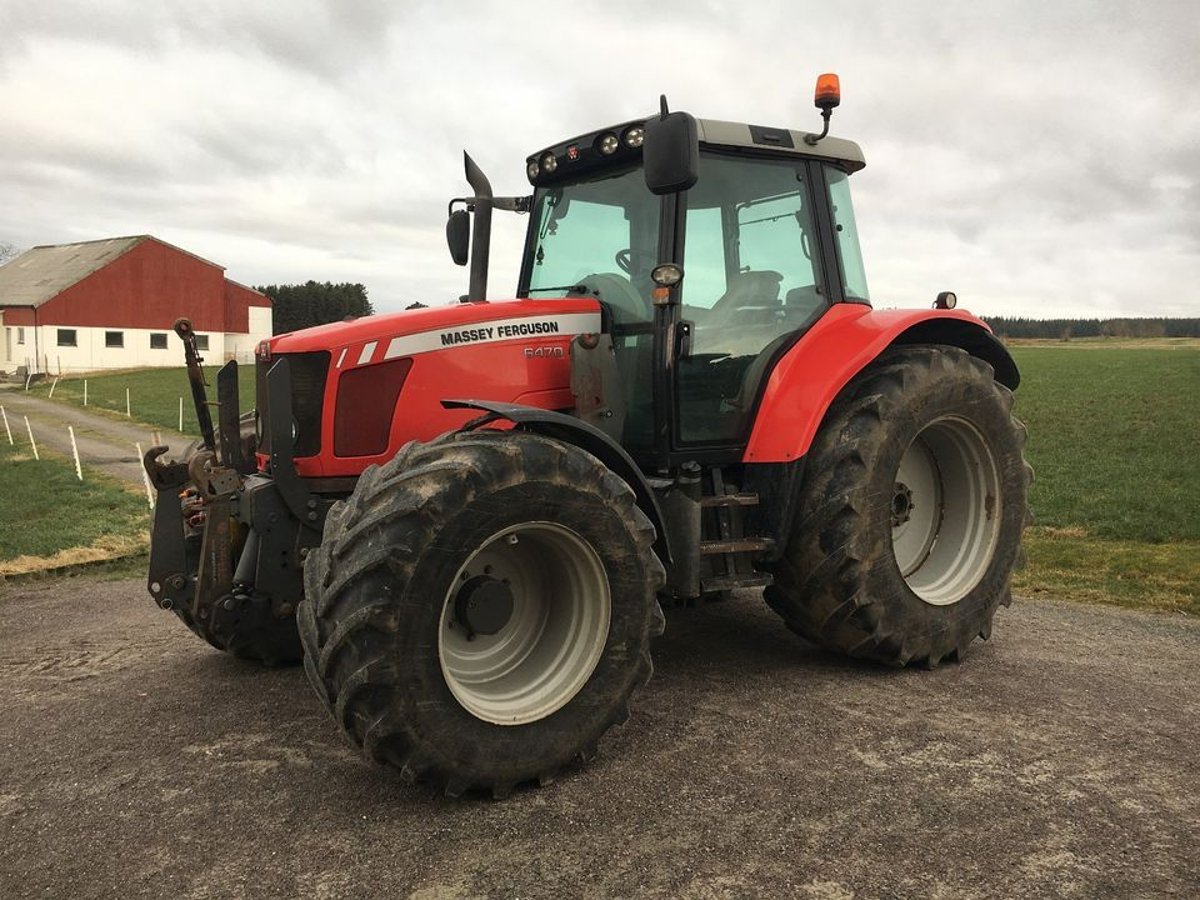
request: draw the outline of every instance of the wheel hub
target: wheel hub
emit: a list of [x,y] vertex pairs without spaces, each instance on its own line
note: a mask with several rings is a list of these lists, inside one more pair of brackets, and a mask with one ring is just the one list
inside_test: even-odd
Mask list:
[[466,627],[470,635],[494,635],[501,631],[511,619],[514,607],[514,598],[510,585],[504,581],[485,574],[471,578],[461,587],[456,596],[454,606],[456,620]]
[[945,416],[926,425],[916,436],[898,464],[889,512],[895,561],[907,585],[924,603],[944,607],[958,602],[982,580],[991,562],[1000,530],[999,506],[1000,472],[988,442],[973,424],[957,416]]
[[601,658],[607,639],[611,614],[611,598],[606,571],[598,553],[579,534],[559,524],[537,521],[516,524],[492,535],[467,557],[449,585],[444,601],[438,651],[445,683],[461,706],[481,720],[500,725],[522,725],[545,717],[566,705],[585,684]]
[[913,508],[913,492],[902,482],[895,482],[892,504],[892,525],[894,529],[910,520]]

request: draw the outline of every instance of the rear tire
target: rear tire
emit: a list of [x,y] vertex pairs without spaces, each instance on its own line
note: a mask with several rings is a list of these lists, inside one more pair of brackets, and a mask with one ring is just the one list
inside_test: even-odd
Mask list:
[[1022,457],[1026,428],[1011,415],[1012,392],[995,381],[991,366],[953,346],[914,346],[891,349],[857,377],[834,402],[809,452],[796,522],[765,598],[794,631],[824,648],[892,665],[936,665],[946,659],[961,659],[976,636],[989,638],[995,609],[1011,602],[1010,578],[1019,556],[1021,532],[1029,520],[1026,496],[1032,470]]
[[519,782],[551,779],[562,766],[592,755],[603,732],[627,718],[630,697],[651,675],[649,644],[665,625],[655,594],[665,581],[664,569],[652,551],[655,529],[636,505],[630,487],[590,455],[577,448],[530,433],[479,431],[406,446],[392,461],[363,473],[351,498],[331,510],[321,548],[305,562],[306,591],[298,616],[308,678],[339,726],[369,756],[455,795],[475,788],[503,797]]

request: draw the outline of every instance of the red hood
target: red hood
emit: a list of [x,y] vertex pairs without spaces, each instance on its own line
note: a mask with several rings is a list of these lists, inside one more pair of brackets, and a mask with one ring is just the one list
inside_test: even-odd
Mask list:
[[272,353],[295,353],[339,348],[371,341],[449,328],[462,327],[496,320],[539,315],[598,312],[599,304],[590,298],[549,298],[536,300],[516,299],[477,303],[466,303],[406,310],[328,324],[274,336],[269,341]]

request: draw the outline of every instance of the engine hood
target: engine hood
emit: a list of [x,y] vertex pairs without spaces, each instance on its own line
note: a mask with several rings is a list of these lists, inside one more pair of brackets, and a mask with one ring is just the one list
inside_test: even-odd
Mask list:
[[[430,336],[431,350],[448,344],[488,338],[488,323],[492,323],[491,339],[541,333],[523,330],[520,320],[535,319],[526,328],[537,326],[557,329],[561,327],[558,317],[582,314],[599,317],[599,303],[590,298],[554,298],[550,299],[518,299],[420,308],[332,323],[298,331],[277,335],[267,341],[272,354],[309,352],[319,350],[330,351],[403,337]],[[497,329],[508,329],[503,335],[497,335]],[[593,330],[598,330],[599,322],[597,317]]]

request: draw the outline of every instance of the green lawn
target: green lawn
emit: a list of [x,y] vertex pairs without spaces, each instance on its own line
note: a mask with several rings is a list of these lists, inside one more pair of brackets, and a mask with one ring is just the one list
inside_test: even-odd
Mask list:
[[1071,343],[1015,346],[1012,350],[1023,373],[1015,413],[1029,425],[1027,455],[1037,474],[1030,496],[1036,522],[1024,540],[1030,564],[1016,576],[1017,593],[1062,596],[1134,606],[1174,609],[1200,614],[1200,347],[1196,342],[1144,342],[1118,347]]
[[1037,473],[1030,499],[1039,525],[1082,530],[1092,537],[1157,542],[1200,539],[1200,347],[1196,343],[1165,349],[1125,347],[1078,350],[1059,345],[1017,346],[1012,350],[1023,375],[1015,412],[1030,427],[1027,454]]
[[[1019,343],[1012,348],[1024,379],[1017,393],[1016,414],[1029,425],[1028,456],[1038,475],[1030,493],[1037,524],[1026,533],[1029,566],[1017,575],[1017,591],[1025,595],[1044,593],[1132,605],[1200,611],[1200,342],[1195,341],[1077,342]],[[185,398],[185,431],[197,433],[185,371],[182,367],[89,376],[89,407],[124,417],[126,386],[131,390],[133,419],[167,429],[177,427],[178,397]],[[82,379],[60,380],[53,400],[77,404],[82,403]],[[242,410],[253,407],[253,371],[243,366],[240,388]],[[49,392],[49,383],[32,388],[43,396]],[[74,537],[59,546],[74,546],[84,539]],[[209,368],[209,381],[215,383],[215,368]]]
[[[166,430],[177,430],[179,423],[179,399],[183,398],[184,432],[192,437],[199,434],[186,368],[175,368],[133,370],[87,375],[88,409],[125,419],[126,405],[126,389],[129,389],[131,419]],[[83,405],[84,377],[63,377],[54,388],[53,400],[74,405]],[[253,408],[255,388],[253,366],[240,366],[239,371],[239,389],[240,407],[243,412]],[[210,402],[216,400],[216,367],[205,367]],[[43,397],[48,396],[53,383],[51,379],[32,386],[30,392]],[[213,405],[212,412],[215,423],[217,409]]]
[[39,447],[41,459],[36,461],[27,446],[10,446],[0,431],[0,576],[8,575],[126,555],[146,549],[149,512],[145,494],[128,489],[113,479],[85,469],[85,482],[78,481],[72,461]]

